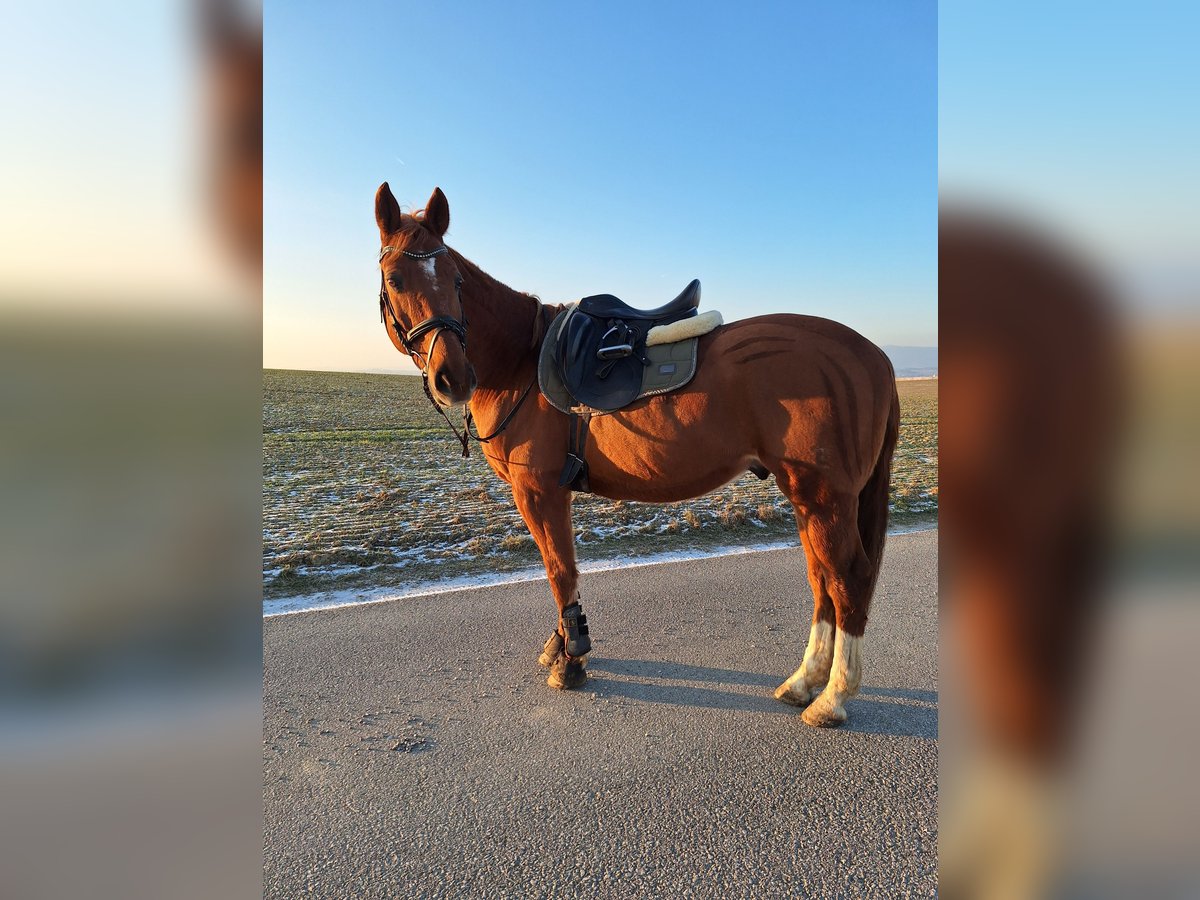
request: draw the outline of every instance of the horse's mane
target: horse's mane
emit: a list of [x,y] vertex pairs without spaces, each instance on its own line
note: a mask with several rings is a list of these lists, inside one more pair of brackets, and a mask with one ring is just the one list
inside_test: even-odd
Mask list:
[[[431,238],[431,234],[424,226],[425,209],[421,209],[408,213],[401,213],[401,226],[393,235],[393,240],[397,237],[402,238],[397,244],[397,249],[403,250],[411,245],[420,237]],[[462,261],[485,275],[481,267],[458,252],[451,248],[453,254]],[[531,292],[515,291],[538,303],[542,302],[539,296]],[[556,314],[563,308],[562,304],[551,307]]]

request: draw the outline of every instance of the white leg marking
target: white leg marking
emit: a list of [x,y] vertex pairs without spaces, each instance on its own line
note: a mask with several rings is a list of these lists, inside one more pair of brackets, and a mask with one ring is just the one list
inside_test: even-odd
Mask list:
[[837,628],[835,639],[832,665],[828,683],[821,693],[804,712],[802,718],[808,725],[829,726],[844,723],[847,717],[843,703],[856,694],[861,682],[861,651],[862,637],[851,636]]
[[807,704],[821,689],[828,680],[834,652],[834,629],[833,624],[820,620],[812,625],[810,636],[802,663],[795,673],[776,689],[775,694],[776,699],[797,705]]

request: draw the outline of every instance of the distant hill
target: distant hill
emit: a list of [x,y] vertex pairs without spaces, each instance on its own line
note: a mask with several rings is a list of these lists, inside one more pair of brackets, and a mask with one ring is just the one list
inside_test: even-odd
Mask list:
[[909,377],[928,377],[938,375],[938,347],[922,347],[887,345],[883,345],[882,348],[891,361],[898,378]]

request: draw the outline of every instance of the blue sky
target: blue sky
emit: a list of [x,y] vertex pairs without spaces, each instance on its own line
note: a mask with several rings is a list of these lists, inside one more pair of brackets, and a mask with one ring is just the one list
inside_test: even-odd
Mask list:
[[1036,214],[1089,245],[1100,256],[1123,267],[1172,266],[1195,257],[1197,192],[1196,161],[1200,137],[1200,117],[1195,114],[1200,82],[1196,45],[1200,29],[1200,8],[1195,3],[1167,0],[1144,4],[1073,1],[1034,2],[1001,3],[943,3],[940,19],[940,168],[944,188],[962,190]]
[[436,184],[449,196],[452,219],[447,241],[502,281],[556,303],[606,291],[635,304],[658,305],[696,276],[704,282],[704,308],[719,308],[728,320],[774,311],[804,312],[841,320],[881,344],[936,345],[937,27],[934,2],[715,4],[366,4],[266,3],[264,365],[303,368],[362,369],[405,367],[378,324],[373,191],[386,179],[403,205],[421,207]]

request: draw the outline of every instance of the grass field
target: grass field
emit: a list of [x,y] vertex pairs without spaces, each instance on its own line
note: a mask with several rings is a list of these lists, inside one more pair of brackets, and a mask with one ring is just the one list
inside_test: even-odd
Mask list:
[[[263,593],[268,597],[347,588],[416,584],[455,576],[509,572],[541,561],[505,486],[490,470],[475,447],[469,460],[461,460],[459,447],[423,395],[419,379],[405,376],[265,370],[263,406]],[[748,473],[722,489],[688,502],[658,506],[576,495],[574,514],[579,559],[601,559],[795,539],[793,511],[770,479],[762,482]],[[937,380],[899,381],[902,412],[900,439],[894,461],[891,500],[893,528],[933,521],[937,513]]]

